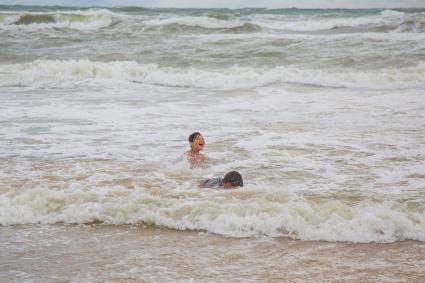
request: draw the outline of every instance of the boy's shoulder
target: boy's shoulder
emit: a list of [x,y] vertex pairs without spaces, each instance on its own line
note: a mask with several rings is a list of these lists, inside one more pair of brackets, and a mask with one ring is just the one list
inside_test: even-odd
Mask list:
[[223,179],[221,178],[210,178],[212,179],[208,179],[201,182],[200,186],[204,188],[218,188],[223,186]]

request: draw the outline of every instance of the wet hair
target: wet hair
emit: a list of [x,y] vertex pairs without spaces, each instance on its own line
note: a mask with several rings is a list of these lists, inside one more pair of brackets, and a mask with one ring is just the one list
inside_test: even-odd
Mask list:
[[236,187],[238,186],[243,187],[243,180],[241,174],[236,171],[231,171],[225,175],[223,179],[223,183],[230,183],[232,187]]
[[188,140],[191,144],[198,136],[202,136],[201,133],[197,132],[192,133],[188,138]]

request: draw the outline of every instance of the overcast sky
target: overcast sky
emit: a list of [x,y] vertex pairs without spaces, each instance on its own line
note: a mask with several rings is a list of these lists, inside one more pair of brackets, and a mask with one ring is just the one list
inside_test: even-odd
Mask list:
[[395,7],[406,8],[410,7],[417,8],[425,8],[425,0],[175,0],[171,1],[161,0],[55,0],[0,0],[0,4],[7,5],[48,5],[71,6],[141,6],[145,7],[174,8],[234,8],[253,7],[276,8],[289,8],[293,7],[302,8],[397,8]]

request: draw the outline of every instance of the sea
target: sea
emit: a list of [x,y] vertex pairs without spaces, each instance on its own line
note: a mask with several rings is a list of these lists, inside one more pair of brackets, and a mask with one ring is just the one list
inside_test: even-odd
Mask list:
[[[0,282],[424,282],[425,270],[425,9],[159,9],[136,7],[102,8],[11,6],[0,7]],[[188,135],[200,131],[207,142],[203,153],[207,158],[207,166],[192,169],[182,156],[189,148]],[[208,178],[221,177],[232,169],[242,173],[245,187],[232,190],[199,188],[199,182]]]

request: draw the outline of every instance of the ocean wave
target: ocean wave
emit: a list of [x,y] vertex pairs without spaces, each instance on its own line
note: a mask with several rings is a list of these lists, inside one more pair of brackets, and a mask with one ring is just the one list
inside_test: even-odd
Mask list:
[[89,10],[85,11],[68,11],[46,12],[9,12],[0,14],[0,28],[3,29],[37,30],[42,29],[61,28],[61,29],[65,28],[79,30],[96,30],[110,26],[113,22],[113,13],[107,10]]
[[380,14],[384,17],[401,17],[407,14],[404,12],[393,10],[387,9],[383,11]]
[[165,27],[174,26],[183,28],[186,27],[197,27],[207,29],[233,29],[247,25],[255,26],[258,29],[269,29],[295,31],[314,31],[331,29],[344,26],[358,26],[372,23],[376,24],[381,22],[380,18],[367,20],[362,18],[344,19],[328,19],[324,20],[316,19],[302,19],[288,20],[283,17],[279,20],[274,19],[270,20],[262,15],[251,18],[234,18],[226,20],[217,19],[212,17],[202,16],[185,16],[157,19],[145,20],[143,23],[149,27]]
[[67,87],[71,84],[87,80],[99,80],[103,86],[109,79],[113,83],[119,81],[177,87],[209,88],[214,89],[239,89],[257,87],[279,83],[290,83],[312,85],[328,87],[335,87],[359,89],[390,89],[425,88],[425,63],[419,63],[415,66],[400,68],[389,68],[373,70],[359,70],[343,68],[336,68],[331,70],[303,69],[293,65],[264,69],[252,67],[243,67],[235,66],[223,69],[211,70],[195,68],[183,68],[161,67],[155,64],[141,64],[131,61],[97,62],[86,60],[40,60],[31,63],[0,65],[0,87],[22,86],[38,88],[61,87]]
[[156,19],[145,20],[143,23],[148,26],[166,26],[189,27],[199,27],[207,29],[232,29],[245,26],[246,25],[252,25],[254,24],[243,20],[222,20],[211,17],[203,16],[179,16],[181,17],[176,17]]
[[[400,26],[405,24],[403,19],[407,17],[405,13],[391,10],[384,10],[379,14],[375,15],[342,17],[341,15],[327,16],[322,15],[310,17],[303,15],[292,16],[284,15],[279,15],[261,14],[238,17],[235,16],[224,19],[219,19],[215,17],[203,16],[175,16],[171,15],[165,18],[163,17],[155,19],[150,19],[143,22],[148,26],[160,27],[174,25],[182,27],[198,27],[208,29],[230,29],[243,26],[248,24],[257,27],[258,29],[265,28],[263,29],[283,30],[301,32],[309,32],[338,29],[339,28],[355,28],[364,27],[388,30],[396,29]],[[418,16],[414,21],[421,21],[421,17]]]
[[89,223],[98,222],[117,225],[126,224],[141,225],[151,225],[179,230],[199,230],[231,237],[255,237],[259,236],[286,237],[297,239],[354,242],[391,242],[403,240],[414,240],[425,241],[425,208],[422,202],[406,203],[394,201],[374,202],[366,200],[349,204],[339,200],[308,199],[294,195],[285,195],[275,192],[255,191],[247,189],[232,192],[222,191],[211,191],[195,197],[193,193],[188,199],[182,195],[174,196],[156,192],[152,194],[142,189],[124,190],[118,188],[100,191],[76,189],[63,191],[43,188],[0,194],[0,225],[40,223],[44,224],[67,223]]
[[[163,25],[149,25],[143,30],[146,31],[158,30],[165,33],[176,33],[184,31],[189,31],[199,29],[205,29],[206,27],[200,24],[198,25],[196,24],[174,23]],[[243,22],[239,24],[231,24],[220,26],[207,28],[213,30],[219,30],[220,32],[235,33],[246,33],[257,32],[263,29],[259,25]]]
[[425,17],[408,17],[404,19],[403,19],[400,23],[392,28],[396,32],[401,32],[420,33],[424,33],[425,31]]
[[127,22],[123,26],[133,25],[134,30],[158,28],[170,32],[176,32],[190,28],[199,28],[209,30],[223,29],[232,32],[248,32],[262,30],[267,30],[301,32],[311,32],[342,29],[367,30],[373,30],[385,32],[391,31],[408,32],[424,32],[424,18],[422,13],[407,13],[390,10],[385,10],[378,14],[356,16],[352,15],[347,16],[339,14],[309,16],[302,14],[297,15],[277,14],[258,14],[240,15],[234,14],[230,15],[217,13],[212,15],[205,14],[197,15],[177,15],[173,13],[156,15],[144,14],[145,8],[117,8],[115,9],[99,9],[41,12],[0,12],[0,29],[14,29],[33,30],[51,28],[67,28],[79,30],[95,30],[110,26],[117,20]]
[[[299,33],[273,34],[258,32],[254,32],[252,33],[239,34],[219,33],[201,34],[195,36],[205,42],[217,42],[225,40],[254,40],[258,39],[275,40],[354,40],[362,39],[367,40],[375,40],[391,42],[407,41],[424,42],[425,40],[425,33],[390,32],[391,34],[380,32],[357,32],[345,33],[323,34]],[[191,38],[196,37],[193,35],[187,36]]]
[[374,25],[382,25],[387,23],[391,23],[391,21],[386,21],[382,18],[378,16],[371,16],[369,17],[329,18],[300,18],[289,21],[266,21],[259,19],[259,25],[265,28],[279,30],[283,30],[301,32],[309,32],[329,30],[340,28],[345,28],[349,27],[353,28]]
[[149,11],[149,8],[147,8],[139,6],[125,6],[121,7],[118,7],[110,8],[110,10],[118,12],[129,12],[138,13],[142,12]]
[[[374,30],[385,32],[390,31],[416,31],[414,32],[423,31],[421,24],[425,19],[417,14],[410,15],[403,12],[388,10],[383,10],[379,15],[358,16],[340,17],[342,16],[325,17],[321,16],[311,17],[300,16],[295,18],[288,18],[281,15],[280,20],[275,16],[271,18],[262,16],[257,16],[256,24],[262,26],[260,27],[281,30],[285,30],[303,32],[308,32],[343,29],[352,28],[351,32],[356,29],[365,28],[369,31]],[[415,27],[420,26],[421,28],[415,29],[416,28],[405,29],[406,24],[407,25]]]

